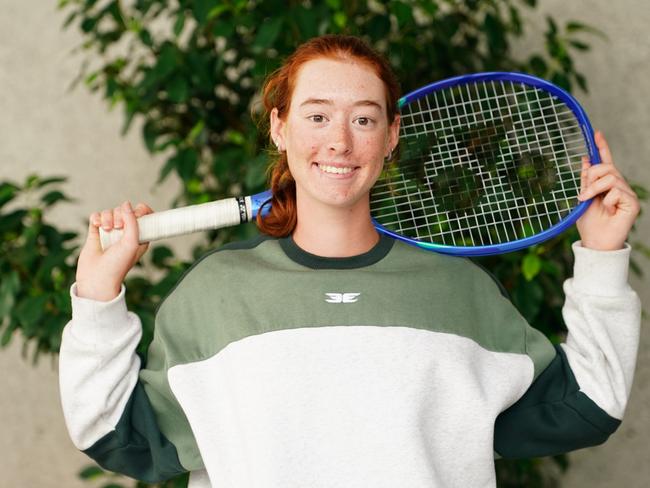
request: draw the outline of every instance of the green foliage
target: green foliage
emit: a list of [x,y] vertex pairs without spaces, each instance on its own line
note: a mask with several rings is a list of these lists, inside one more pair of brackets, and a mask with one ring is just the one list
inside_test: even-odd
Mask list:
[[[524,33],[523,12],[536,9],[536,0],[327,0],[323,1],[275,0],[131,0],[59,0],[59,8],[67,13],[64,26],[78,26],[84,39],[81,48],[89,54],[74,85],[81,82],[105,98],[110,108],[118,106],[124,111],[123,134],[140,118],[143,141],[151,154],[163,153],[166,159],[159,171],[159,183],[174,173],[183,181],[183,190],[169,205],[200,203],[227,196],[259,192],[265,184],[267,136],[257,129],[251,113],[260,111],[255,99],[263,79],[302,41],[322,33],[344,33],[362,36],[389,58],[406,92],[437,79],[476,71],[509,70],[528,72],[554,81],[570,90],[576,87],[587,90],[586,78],[576,70],[573,55],[589,49],[588,40],[603,33],[575,20],[562,25],[547,16],[543,50],[515,60],[510,48]],[[74,279],[74,258],[79,245],[76,233],[62,232],[42,220],[45,211],[68,197],[51,186],[65,181],[61,177],[43,179],[33,176],[23,185],[0,181],[0,319],[1,345],[5,345],[16,332],[37,345],[36,352],[57,352],[62,328],[71,315],[68,290]],[[577,238],[575,229],[551,241],[523,251],[478,259],[503,282],[522,315],[556,342],[562,339],[562,281],[571,274],[572,258],[569,244]],[[156,246],[146,256],[162,276],[157,282],[141,274],[127,279],[127,302],[143,321],[144,332],[138,353],[144,355],[151,340],[155,308],[190,263],[180,262],[166,246]],[[497,461],[499,486],[554,487],[554,477],[544,473],[567,469],[565,455],[543,460]],[[104,483],[103,487],[147,487],[89,466],[79,477]],[[207,233],[206,247],[254,234],[255,228],[249,225]],[[187,476],[155,486],[168,488],[186,486]],[[636,186],[637,193],[645,199],[646,190]],[[650,258],[650,248],[638,247]],[[29,200],[20,206],[19,195]]]
[[[78,474],[79,478],[84,480],[97,482],[99,480],[103,480],[100,488],[127,488],[127,485],[123,484],[125,482],[125,478],[119,475],[105,471],[98,467],[93,465],[89,465],[81,470]],[[132,488],[186,488],[188,484],[189,476],[186,474],[159,484],[152,485],[141,482],[134,482],[128,481]]]
[[[60,201],[70,201],[63,193],[51,187],[66,180],[62,176],[42,179],[34,175],[27,178],[23,185],[8,181],[0,182],[0,346],[5,347],[17,332],[25,338],[25,348],[30,341],[35,344],[33,356],[35,362],[41,352],[58,352],[62,329],[69,319],[71,311],[68,289],[74,273],[73,264],[73,254],[77,248],[73,243],[78,234],[67,232],[62,232],[43,220],[43,213]],[[19,205],[22,196],[28,205],[25,209]]]
[[[119,105],[124,109],[124,131],[129,130],[136,115],[142,119],[142,136],[150,153],[164,152],[167,162],[159,170],[160,182],[174,172],[184,181],[184,189],[172,204],[199,203],[237,194],[249,194],[261,190],[265,183],[266,137],[258,131],[249,112],[258,110],[254,99],[265,76],[280,65],[281,60],[307,38],[324,33],[346,33],[362,36],[390,58],[406,92],[446,76],[486,70],[515,70],[531,72],[570,88],[575,82],[586,90],[586,80],[575,68],[570,53],[590,47],[579,36],[598,31],[575,21],[561,27],[549,16],[544,51],[532,54],[527,60],[515,60],[510,54],[511,43],[524,32],[520,9],[534,7],[535,1],[497,0],[440,0],[340,1],[235,0],[220,2],[204,0],[140,0],[135,2],[66,0],[59,3],[68,13],[64,26],[77,25],[85,37],[83,48],[91,54],[94,70],[86,62],[76,82],[83,80],[92,91],[100,90],[111,107]],[[219,242],[250,236],[252,228],[244,226],[219,231]]]
[[[54,177],[42,178],[36,175],[30,175],[23,185],[8,181],[0,182],[0,347],[6,346],[17,333],[23,336],[25,354],[29,343],[34,343],[33,360],[36,361],[41,353],[56,353],[59,349],[63,327],[70,319],[71,311],[69,290],[74,280],[79,237],[77,233],[61,231],[47,222],[43,216],[59,202],[72,201],[62,191],[51,188],[66,181],[65,177]],[[139,275],[127,278],[127,299],[133,311],[141,317],[143,324],[143,338],[137,352],[144,357],[153,333],[153,318],[156,307],[189,265],[174,258],[170,249],[164,246],[156,246],[149,253],[152,266],[162,271],[163,277],[156,282]]]

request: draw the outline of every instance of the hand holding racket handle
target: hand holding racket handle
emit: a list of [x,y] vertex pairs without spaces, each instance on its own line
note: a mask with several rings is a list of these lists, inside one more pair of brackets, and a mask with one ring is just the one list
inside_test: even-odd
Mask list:
[[[89,220],[88,235],[79,255],[76,274],[76,293],[77,297],[100,301],[110,301],[118,295],[122,284],[126,275],[147,250],[148,244],[139,244],[137,219],[154,212],[148,205],[140,203],[133,209],[128,201],[117,207],[90,214]],[[118,243],[106,251],[102,249],[100,239],[100,228],[111,229],[119,229],[122,236]]]
[[[145,215],[137,219],[139,231],[139,242],[143,243],[175,236],[236,225],[249,221],[255,218],[261,205],[271,197],[270,192],[264,192],[257,195],[227,199],[163,211]],[[114,230],[107,232],[100,229],[100,238],[102,249],[106,249],[120,240],[122,234],[122,230]]]

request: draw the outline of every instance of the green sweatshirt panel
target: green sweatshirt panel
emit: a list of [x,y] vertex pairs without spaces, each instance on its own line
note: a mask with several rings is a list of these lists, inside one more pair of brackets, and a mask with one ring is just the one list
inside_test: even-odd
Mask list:
[[141,384],[137,383],[121,417],[113,431],[107,434],[89,448],[83,451],[105,469],[125,474],[136,479],[152,483],[163,481],[188,471],[179,461],[177,447],[168,440],[158,427],[155,414]]
[[553,455],[603,443],[617,429],[621,422],[609,415],[583,393],[579,391],[579,387],[562,348],[557,346],[557,354],[551,363],[518,401],[498,416],[495,423],[494,448],[499,455],[505,458],[526,458]]
[[159,336],[157,341],[155,338],[150,347],[150,357],[146,369],[141,370],[139,386],[141,383],[157,415],[157,419],[160,430],[176,447],[181,464],[189,471],[203,468],[203,462],[193,434],[188,421],[170,388],[167,377],[167,366],[164,360],[164,352],[160,346],[164,343]]
[[[314,269],[298,263],[283,250],[280,240],[256,240],[252,248],[244,251],[228,249],[210,254],[188,273],[160,307],[155,328],[169,327],[168,336],[174,338],[165,344],[168,367],[211,357],[229,344],[249,336],[283,329],[332,326],[401,326],[454,334],[469,338],[491,352],[532,353],[537,375],[555,355],[551,344],[538,339],[530,327],[489,275],[468,260],[424,251],[396,240],[386,256],[372,264],[352,269]],[[376,248],[385,249],[385,242],[380,241]],[[536,339],[527,344],[528,335]]]

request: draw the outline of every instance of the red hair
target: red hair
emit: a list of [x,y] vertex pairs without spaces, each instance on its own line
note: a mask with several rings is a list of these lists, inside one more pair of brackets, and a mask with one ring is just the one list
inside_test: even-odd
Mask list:
[[[397,105],[400,91],[398,83],[388,61],[359,38],[353,36],[333,35],[326,35],[313,38],[301,45],[285,60],[284,64],[270,75],[265,82],[262,93],[263,113],[263,120],[268,121],[273,108],[277,108],[279,118],[284,119],[289,111],[292,96],[299,70],[304,63],[319,58],[327,58],[348,61],[357,61],[368,65],[384,83],[388,122],[392,123],[398,111]],[[263,233],[277,237],[284,237],[292,233],[297,223],[296,188],[289,168],[285,151],[276,156],[269,167],[270,185],[273,195],[270,213],[262,218],[259,211],[256,224]]]

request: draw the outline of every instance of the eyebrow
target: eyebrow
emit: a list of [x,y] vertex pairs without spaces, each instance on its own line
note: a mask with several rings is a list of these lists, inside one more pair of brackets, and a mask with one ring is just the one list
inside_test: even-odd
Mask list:
[[[333,105],[333,101],[329,99],[309,98],[301,103],[300,107],[311,104],[324,105]],[[383,109],[381,104],[376,101],[367,99],[357,101],[352,105],[357,106],[372,106],[377,108],[381,111]]]

